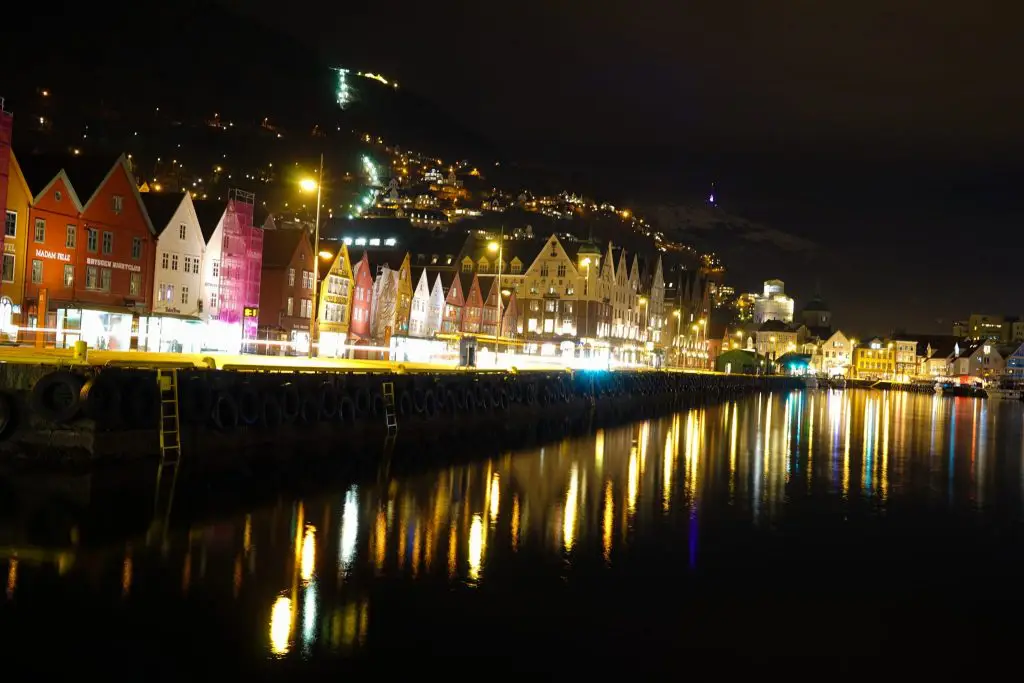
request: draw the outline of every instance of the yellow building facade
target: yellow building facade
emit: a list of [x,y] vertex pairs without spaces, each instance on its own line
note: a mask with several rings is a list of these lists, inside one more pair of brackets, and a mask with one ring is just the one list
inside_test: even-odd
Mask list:
[[353,279],[352,268],[347,248],[343,243],[335,258],[320,284],[318,311],[318,338],[319,342],[318,355],[336,357],[345,355],[344,345],[348,335],[351,318],[351,302],[353,290]]

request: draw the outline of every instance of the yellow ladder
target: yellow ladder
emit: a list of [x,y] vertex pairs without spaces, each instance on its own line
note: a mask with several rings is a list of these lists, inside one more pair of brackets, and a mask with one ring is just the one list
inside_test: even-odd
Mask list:
[[[159,433],[160,455],[156,477],[154,511],[158,516],[164,506],[164,516],[169,518],[181,455],[178,382],[177,369],[157,369],[157,378],[160,394],[160,414]],[[169,469],[170,481],[165,481],[165,474]],[[165,497],[162,486],[170,486]]]
[[389,437],[394,437],[397,433],[398,428],[396,406],[394,388],[393,382],[384,382],[382,385],[382,394],[384,401],[385,412],[387,432]]

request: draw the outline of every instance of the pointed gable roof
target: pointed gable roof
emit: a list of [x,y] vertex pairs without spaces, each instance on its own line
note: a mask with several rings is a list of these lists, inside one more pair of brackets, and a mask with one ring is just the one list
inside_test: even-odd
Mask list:
[[142,194],[142,202],[158,235],[162,234],[167,228],[171,220],[189,193],[184,192],[178,193],[163,193],[147,192]]
[[372,287],[373,277],[371,271],[371,266],[367,252],[364,250],[360,260],[355,263],[352,270],[353,274],[353,279],[356,284],[362,279],[369,282]]
[[301,229],[282,229],[284,230],[265,231],[264,236],[262,268],[267,269],[278,269],[288,267],[301,242],[306,236],[305,230]]
[[[226,202],[218,200],[202,200],[192,199],[193,206],[195,211],[204,240],[208,244],[220,223],[226,210],[227,206]],[[254,224],[257,224],[254,219]]]
[[438,272],[430,289],[430,296],[433,297],[439,293],[440,293],[442,299],[444,299],[447,293],[447,289],[443,280],[441,272]]
[[453,275],[446,297],[446,303],[457,306],[463,306],[465,302],[465,290],[462,283],[466,274],[459,272],[451,274]]
[[483,302],[483,297],[482,288],[478,277],[474,274],[467,274],[470,279],[469,287],[465,289],[465,300],[469,301],[474,291],[475,291]]
[[409,275],[414,283],[414,295],[420,293],[422,284],[422,292],[426,294],[429,298],[430,292],[430,285],[427,267],[413,267]]

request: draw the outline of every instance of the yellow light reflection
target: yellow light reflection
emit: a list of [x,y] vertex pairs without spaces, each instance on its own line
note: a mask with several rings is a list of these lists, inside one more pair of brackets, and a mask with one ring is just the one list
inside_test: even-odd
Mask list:
[[603,471],[603,466],[605,443],[605,433],[603,429],[598,429],[595,438],[595,464],[598,475]]
[[730,454],[729,458],[730,466],[730,495],[734,495],[735,487],[737,456],[738,416],[738,411],[735,403],[732,406],[732,415],[730,433]]
[[674,465],[674,434],[670,428],[666,436],[663,460],[663,511],[668,512],[671,504],[672,480]]
[[500,495],[500,475],[495,471],[491,482],[489,507],[490,513],[490,521],[493,523],[497,521],[499,509]]
[[513,552],[518,550],[520,527],[520,507],[518,495],[514,494],[511,525],[511,539]]
[[130,593],[133,577],[133,562],[130,554],[126,553],[123,563],[122,572],[122,596],[126,596]]
[[413,576],[417,576],[420,562],[422,542],[422,528],[419,519],[417,518],[415,523],[413,535],[413,546],[412,550],[413,554],[412,565],[412,572]]
[[450,528],[448,554],[448,571],[449,577],[454,577],[457,572],[457,535],[454,523]]
[[289,598],[281,596],[277,598],[273,606],[270,622],[270,647],[272,653],[279,656],[287,654],[290,648],[290,644],[292,617],[292,602]]
[[579,491],[579,479],[578,466],[574,463],[571,468],[570,477],[566,498],[563,519],[563,540],[565,549],[567,552],[573,549],[575,538],[575,532]]
[[341,569],[346,570],[350,567],[355,556],[358,538],[358,489],[354,485],[346,492],[342,515],[339,546]]
[[635,512],[636,501],[638,492],[639,482],[639,467],[637,449],[632,447],[630,453],[627,477],[627,487],[628,513],[631,517]]
[[815,407],[815,397],[812,395],[810,399],[808,417],[809,422],[808,435],[807,481],[809,487],[811,482],[813,471],[813,445],[814,435]]
[[613,520],[614,511],[613,492],[612,482],[608,479],[605,486],[603,524],[603,550],[604,558],[606,562],[610,561],[610,556],[612,548]]
[[845,409],[843,417],[845,424],[845,436],[843,463],[842,490],[844,497],[848,495],[850,482],[850,450],[851,428],[851,401],[847,398],[845,402]]
[[374,539],[374,565],[376,570],[382,570],[384,565],[386,553],[387,522],[384,510],[380,510],[377,514],[375,522]]
[[314,525],[310,524],[306,528],[302,543],[300,569],[300,576],[304,582],[309,582],[313,577],[315,566],[316,541],[315,536],[316,530]]
[[240,553],[236,558],[233,570],[233,597],[238,597],[243,579],[243,569],[242,556]]
[[881,494],[883,499],[887,496],[888,490],[888,467],[890,416],[890,403],[887,396],[883,407],[882,426],[881,474],[880,481]]
[[474,514],[472,517],[468,542],[469,575],[471,579],[478,580],[480,573],[481,565],[483,557],[484,539],[484,528],[482,519],[480,514]]
[[6,594],[7,598],[11,598],[13,595],[17,585],[18,571],[18,560],[15,558],[10,558],[6,586]]
[[247,514],[245,518],[245,521],[243,533],[243,548],[246,553],[250,552],[251,546],[252,520],[251,515]]

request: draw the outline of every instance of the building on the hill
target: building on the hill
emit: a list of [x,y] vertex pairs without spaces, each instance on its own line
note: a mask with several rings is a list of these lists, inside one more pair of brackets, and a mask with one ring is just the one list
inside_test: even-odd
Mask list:
[[783,281],[775,279],[765,281],[763,293],[755,298],[753,306],[753,321],[758,324],[771,320],[779,320],[787,324],[793,322],[794,306],[794,300],[785,294]]

